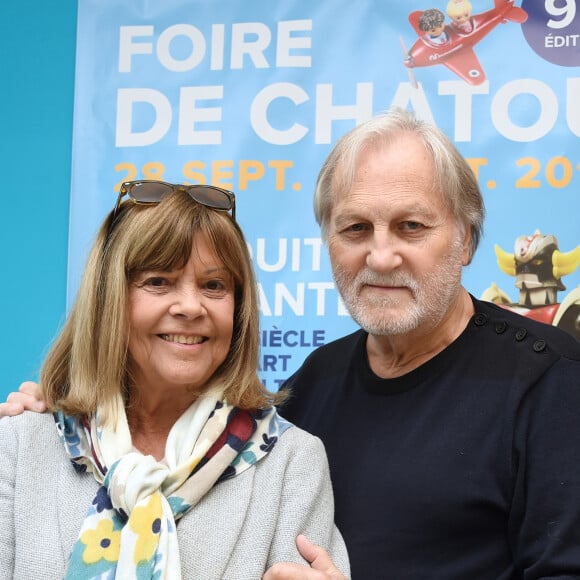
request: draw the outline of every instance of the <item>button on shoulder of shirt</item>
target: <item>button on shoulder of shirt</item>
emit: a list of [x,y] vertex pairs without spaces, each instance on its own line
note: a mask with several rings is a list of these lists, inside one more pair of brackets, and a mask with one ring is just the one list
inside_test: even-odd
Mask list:
[[480,326],[486,325],[488,321],[488,317],[486,315],[481,313],[477,313],[474,318],[473,320],[475,325]]
[[535,340],[532,346],[533,350],[538,353],[543,351],[545,350],[547,345],[546,344],[545,340],[541,339],[536,339],[538,340]]
[[497,334],[503,334],[506,330],[508,326],[506,322],[504,321],[500,321],[495,323],[494,329]]
[[521,341],[525,339],[527,335],[527,330],[523,328],[520,328],[516,331],[515,336],[515,337],[517,341]]

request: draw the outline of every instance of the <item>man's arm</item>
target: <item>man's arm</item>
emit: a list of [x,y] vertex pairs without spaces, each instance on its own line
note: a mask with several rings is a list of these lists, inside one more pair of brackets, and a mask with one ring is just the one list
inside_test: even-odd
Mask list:
[[508,530],[514,556],[515,569],[522,571],[523,576],[530,579],[551,578],[580,578],[580,374],[580,360],[562,360],[552,366],[527,393],[518,410],[513,439],[514,482]]
[[46,405],[40,398],[40,394],[38,384],[30,381],[26,381],[21,384],[18,391],[9,393],[6,402],[0,404],[0,418],[7,416],[13,416],[21,414],[24,410],[28,410],[41,413],[46,411]]

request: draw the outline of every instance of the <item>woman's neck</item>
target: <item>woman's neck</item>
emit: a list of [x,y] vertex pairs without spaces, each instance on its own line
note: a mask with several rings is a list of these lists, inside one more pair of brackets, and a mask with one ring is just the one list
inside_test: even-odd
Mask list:
[[194,398],[177,406],[165,398],[156,404],[151,401],[147,401],[139,397],[132,396],[127,409],[127,418],[133,444],[141,453],[152,456],[158,461],[164,458],[167,438],[172,427],[179,418],[193,402]]

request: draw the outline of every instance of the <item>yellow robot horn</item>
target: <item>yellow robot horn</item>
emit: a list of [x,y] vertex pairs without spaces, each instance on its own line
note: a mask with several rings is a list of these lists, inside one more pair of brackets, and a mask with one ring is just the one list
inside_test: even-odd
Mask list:
[[516,276],[515,258],[514,254],[509,253],[501,249],[499,245],[495,244],[494,248],[497,258],[498,265],[501,270],[506,274],[510,276]]
[[555,250],[552,255],[553,275],[557,279],[574,272],[580,263],[580,245],[575,248],[575,249],[565,253],[560,252],[559,250]]

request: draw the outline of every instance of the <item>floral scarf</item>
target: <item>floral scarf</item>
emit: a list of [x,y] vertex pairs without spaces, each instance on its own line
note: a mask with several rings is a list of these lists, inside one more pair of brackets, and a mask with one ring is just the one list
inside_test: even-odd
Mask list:
[[71,554],[66,578],[98,578],[181,579],[179,547],[176,532],[176,522],[216,484],[239,474],[267,455],[290,424],[280,417],[274,408],[250,412],[233,407],[213,396],[207,396],[196,401],[179,419],[172,428],[167,439],[165,462],[160,464],[150,455],[146,456],[134,451],[125,413],[120,417],[115,428],[104,427],[99,423],[98,412],[92,419],[55,413],[57,427],[66,450],[77,471],[90,471],[101,485],[84,520],[78,539]]

